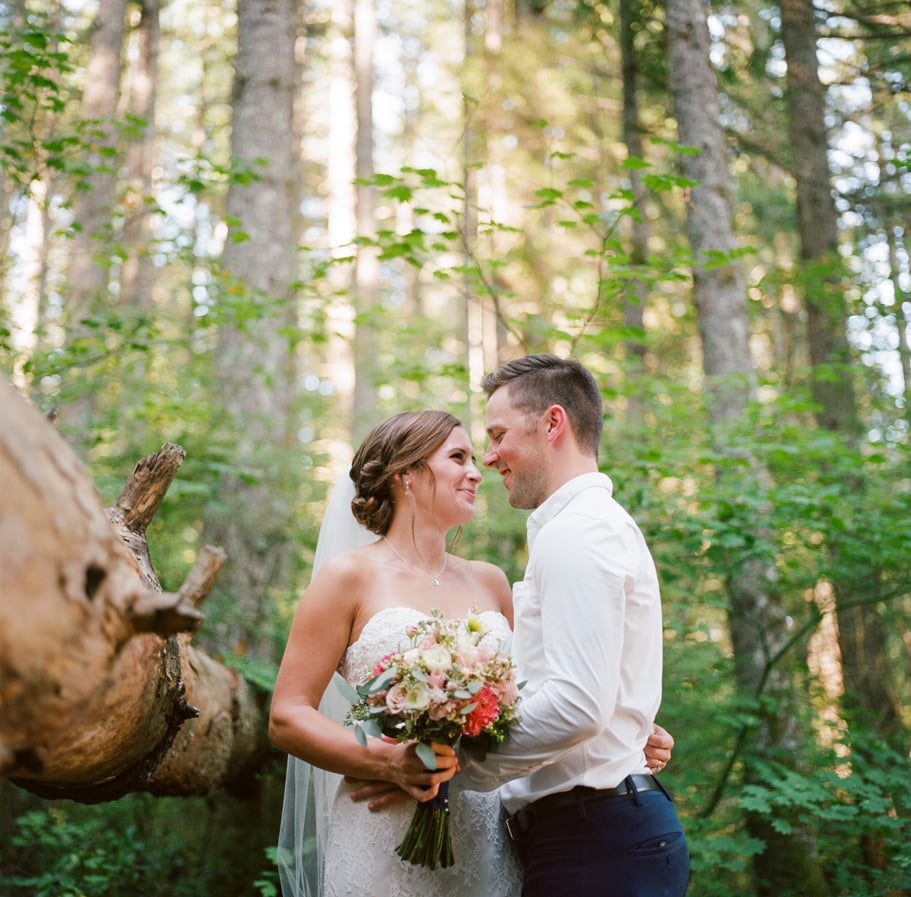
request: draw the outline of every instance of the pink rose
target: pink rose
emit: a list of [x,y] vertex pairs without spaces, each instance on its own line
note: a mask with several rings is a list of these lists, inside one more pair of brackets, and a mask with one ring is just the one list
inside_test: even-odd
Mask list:
[[392,714],[399,714],[405,706],[407,699],[407,689],[400,683],[393,686],[386,694],[386,705]]

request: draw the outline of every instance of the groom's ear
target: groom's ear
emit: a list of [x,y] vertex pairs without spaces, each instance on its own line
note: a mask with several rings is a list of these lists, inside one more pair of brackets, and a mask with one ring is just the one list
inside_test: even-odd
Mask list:
[[571,431],[571,426],[565,408],[558,404],[550,406],[544,414],[544,420],[545,432],[548,442],[552,443],[558,440],[567,433]]

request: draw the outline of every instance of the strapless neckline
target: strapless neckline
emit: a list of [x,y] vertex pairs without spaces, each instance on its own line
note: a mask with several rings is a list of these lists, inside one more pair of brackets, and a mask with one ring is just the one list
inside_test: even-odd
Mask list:
[[[390,653],[411,648],[408,632],[409,627],[422,620],[431,618],[429,613],[408,606],[389,606],[379,610],[365,623],[357,639],[348,646],[336,671],[347,681],[356,687],[369,677],[377,662]],[[507,619],[498,611],[487,610],[476,613],[486,631],[481,639],[496,649],[509,649],[512,633]]]
[[[368,631],[380,626],[384,617],[391,616],[409,620],[413,619],[430,619],[430,614],[412,607],[403,605],[395,605],[382,608],[369,618],[362,628],[358,638],[349,645],[347,650],[349,651],[370,635]],[[491,616],[500,620],[508,626],[508,622],[502,612],[491,610],[483,610],[475,615],[482,619]],[[465,619],[463,616],[457,619]]]

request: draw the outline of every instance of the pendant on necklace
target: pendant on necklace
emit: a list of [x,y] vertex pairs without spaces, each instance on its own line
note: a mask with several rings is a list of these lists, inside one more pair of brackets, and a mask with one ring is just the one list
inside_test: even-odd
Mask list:
[[437,578],[431,578],[431,583],[435,586],[439,587],[440,583],[439,579]]

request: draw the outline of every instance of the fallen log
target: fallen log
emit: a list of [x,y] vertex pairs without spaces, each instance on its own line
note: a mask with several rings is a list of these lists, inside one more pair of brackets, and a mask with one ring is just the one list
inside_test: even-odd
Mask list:
[[89,803],[113,800],[135,790],[168,796],[202,794],[219,787],[238,787],[269,751],[263,711],[252,688],[237,672],[195,649],[190,640],[203,618],[197,607],[208,596],[224,560],[223,551],[205,546],[178,593],[163,593],[152,565],[145,533],[184,457],[183,448],[169,443],[139,462],[114,505],[107,512],[86,469],[53,426],[7,382],[0,379],[0,776],[40,796],[68,798]]

